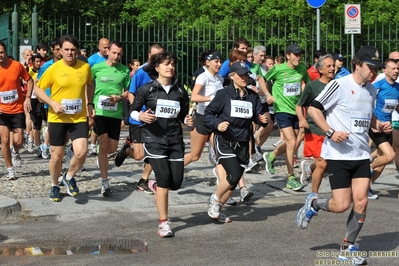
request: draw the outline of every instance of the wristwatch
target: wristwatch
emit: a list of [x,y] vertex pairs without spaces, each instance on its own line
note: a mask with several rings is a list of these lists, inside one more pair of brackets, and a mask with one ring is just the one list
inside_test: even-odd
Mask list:
[[331,128],[327,130],[326,133],[325,133],[328,138],[331,138],[335,131],[335,130]]

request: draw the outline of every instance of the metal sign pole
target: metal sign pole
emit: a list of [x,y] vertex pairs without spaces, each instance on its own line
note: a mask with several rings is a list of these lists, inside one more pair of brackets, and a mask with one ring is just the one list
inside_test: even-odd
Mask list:
[[316,26],[317,36],[317,42],[316,49],[319,50],[320,50],[320,8],[317,8],[316,12],[317,16],[317,22]]
[[354,39],[354,34],[351,34],[351,58],[353,59],[355,54],[355,50]]

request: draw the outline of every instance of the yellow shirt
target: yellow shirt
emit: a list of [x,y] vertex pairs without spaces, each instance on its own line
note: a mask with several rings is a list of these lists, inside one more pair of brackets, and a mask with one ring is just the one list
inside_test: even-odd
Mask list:
[[76,64],[73,66],[66,65],[63,60],[59,60],[47,69],[36,85],[41,89],[44,90],[50,86],[50,98],[64,106],[64,113],[57,115],[49,105],[48,118],[48,122],[59,123],[74,123],[85,122],[87,121],[86,102],[86,84],[91,84],[92,80],[91,70],[89,65],[79,60],[76,60]]

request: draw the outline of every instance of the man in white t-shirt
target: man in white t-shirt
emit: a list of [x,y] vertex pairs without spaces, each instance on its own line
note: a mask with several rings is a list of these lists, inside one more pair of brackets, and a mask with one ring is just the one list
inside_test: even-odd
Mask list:
[[[296,218],[298,226],[303,229],[307,227],[310,220],[321,209],[330,212],[341,213],[347,210],[353,201],[353,208],[348,217],[346,234],[340,251],[339,260],[350,261],[357,265],[367,265],[366,259],[357,255],[358,247],[354,245],[357,236],[361,229],[365,219],[368,200],[368,193],[370,182],[370,149],[368,143],[368,134],[370,127],[386,132],[393,131],[390,122],[381,122],[377,120],[373,113],[376,90],[370,82],[377,74],[378,68],[382,67],[376,48],[371,46],[364,46],[356,54],[352,61],[353,74],[329,82],[321,93],[311,104],[308,110],[309,114],[320,128],[326,135],[322,147],[321,157],[327,160],[327,169],[333,197],[322,199],[315,193],[310,193],[307,198],[303,207],[299,210]],[[324,118],[322,111],[325,111],[326,118]]]

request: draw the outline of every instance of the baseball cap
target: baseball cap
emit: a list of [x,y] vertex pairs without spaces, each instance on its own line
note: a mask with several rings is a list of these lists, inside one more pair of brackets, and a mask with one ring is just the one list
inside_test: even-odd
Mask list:
[[300,45],[295,44],[291,44],[287,46],[286,53],[289,54],[287,53],[292,53],[296,54],[299,53],[303,53],[304,51],[298,46]]
[[230,72],[234,72],[241,76],[248,73],[248,69],[245,63],[241,62],[238,61],[229,66]]
[[357,52],[355,56],[362,60],[372,68],[381,68],[383,65],[380,60],[378,50],[373,46],[362,46]]
[[216,52],[214,53],[213,53],[207,56],[206,59],[207,60],[213,60],[218,59],[222,60],[223,58],[221,54],[217,52]]
[[344,60],[342,55],[340,54],[334,54],[333,57],[334,62],[336,60],[343,61]]

